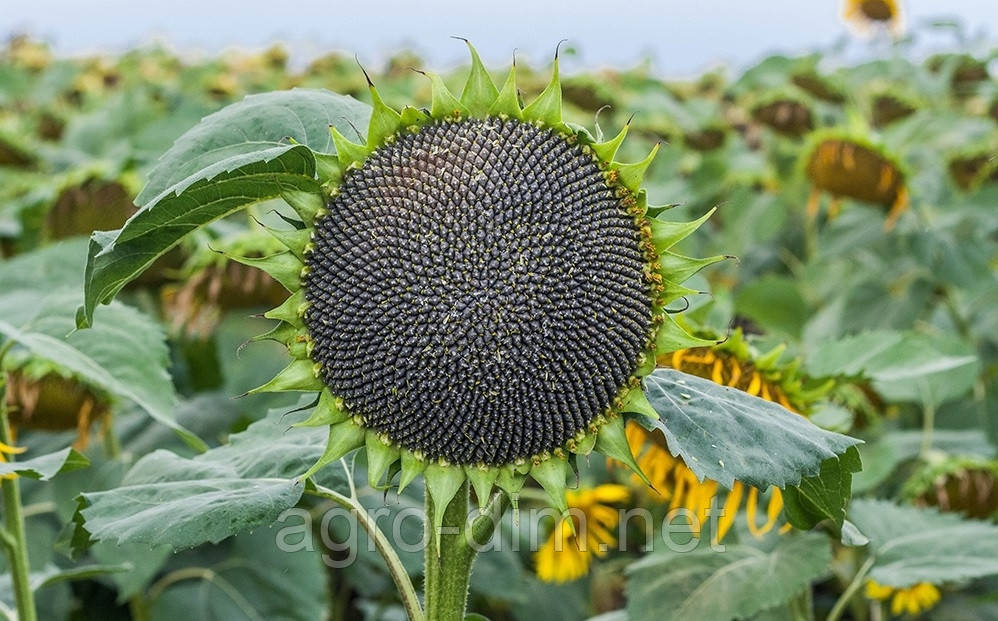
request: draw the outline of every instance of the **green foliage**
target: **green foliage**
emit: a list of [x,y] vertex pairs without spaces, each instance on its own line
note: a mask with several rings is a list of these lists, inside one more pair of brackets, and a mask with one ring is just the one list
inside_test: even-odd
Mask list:
[[818,534],[801,534],[781,539],[772,550],[763,550],[747,545],[727,545],[722,553],[705,550],[681,553],[655,552],[628,567],[628,617],[637,621],[661,619],[665,610],[673,618],[682,619],[691,618],[715,621],[751,618],[757,614],[785,603],[827,572],[827,566],[831,559],[831,548],[826,537]]
[[897,587],[906,587],[922,582],[938,584],[965,580],[998,574],[998,527],[992,523],[965,519],[957,515],[941,513],[937,510],[902,506],[883,500],[857,500],[850,508],[850,518],[870,540],[869,553],[876,559],[870,576],[879,583]]
[[822,463],[848,453],[848,464],[841,467],[848,471],[856,462],[856,453],[846,451],[861,442],[856,439],[823,430],[779,405],[698,377],[670,369],[658,369],[645,379],[646,395],[661,419],[647,422],[662,430],[672,453],[679,456],[699,477],[712,479],[730,488],[736,480],[761,489],[774,485],[781,488],[800,483],[802,478],[822,475]]
[[272,524],[282,512],[296,504],[304,491],[305,482],[297,477],[321,455],[325,446],[325,430],[312,428],[287,429],[280,412],[276,412],[252,425],[244,432],[232,436],[230,443],[188,459],[164,450],[155,451],[140,459],[126,475],[120,487],[111,490],[81,494],[79,500],[74,546],[78,548],[92,541],[168,545],[176,549],[188,548],[207,542],[216,543],[241,531]]
[[822,463],[820,473],[815,476],[805,478],[798,485],[787,487],[783,493],[787,518],[796,528],[810,529],[823,520],[830,519],[838,529],[842,528],[852,488],[852,474],[863,469],[857,447],[849,447],[840,457],[829,459]]
[[[163,330],[150,317],[120,303],[111,303],[100,315],[107,320],[92,331],[76,331],[72,309],[80,300],[78,284],[83,256],[83,244],[74,241],[54,245],[32,254],[0,264],[0,281],[12,283],[0,293],[0,309],[4,310],[0,324],[0,335],[15,342],[28,351],[30,356],[50,363],[115,396],[134,402],[155,419],[173,429],[192,447],[200,450],[207,447],[202,440],[175,421],[173,410],[176,403],[175,389],[165,368],[168,355]],[[50,282],[49,288],[38,287],[39,282]]]
[[15,474],[38,480],[48,480],[61,473],[87,467],[90,462],[85,456],[72,448],[66,448],[59,451],[16,462],[0,462],[0,475]]

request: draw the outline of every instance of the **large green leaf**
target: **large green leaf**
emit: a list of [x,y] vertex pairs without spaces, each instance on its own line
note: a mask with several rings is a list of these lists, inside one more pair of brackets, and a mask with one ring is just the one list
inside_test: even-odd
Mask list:
[[967,519],[956,514],[942,513],[934,509],[901,506],[885,500],[863,500],[853,502],[849,512],[850,518],[870,540],[869,551],[876,559],[870,576],[878,582],[895,587],[906,587],[922,582],[938,584],[998,574],[998,526],[992,523]]
[[78,322],[81,327],[92,324],[95,305],[109,301],[128,282],[192,231],[252,203],[277,197],[287,191],[318,192],[316,154],[335,154],[329,130],[330,125],[350,136],[356,127],[365,127],[371,108],[351,98],[320,90],[298,89],[252,96],[207,117],[180,138],[152,170],[145,188],[136,199],[141,208],[118,232],[97,232],[92,237],[86,273],[85,305],[80,309]]
[[46,298],[52,305],[44,309],[23,329],[0,320],[0,335],[15,341],[36,358],[47,360],[87,382],[114,395],[134,402],[156,420],[173,429],[193,448],[203,451],[208,447],[200,438],[176,422],[172,412],[176,399],[173,386],[165,369],[167,355],[161,328],[149,318],[126,306],[116,303],[101,311],[105,319],[98,330],[73,332],[72,306],[80,299],[77,292]]
[[698,477],[712,479],[730,488],[736,480],[761,489],[774,485],[781,488],[798,484],[803,477],[819,476],[822,463],[843,454],[849,447],[860,444],[860,440],[821,429],[802,417],[788,411],[779,405],[738,390],[671,369],[658,369],[645,379],[645,394],[660,418],[650,422],[663,431],[671,452],[682,458]]
[[60,473],[87,467],[90,462],[85,456],[74,449],[68,447],[59,451],[15,462],[0,462],[0,476],[13,473],[22,476],[38,480],[48,480]]
[[799,338],[809,314],[808,307],[800,292],[800,283],[791,278],[773,275],[766,275],[742,287],[735,296],[735,305],[738,312],[752,319],[768,330],[793,338]]
[[197,180],[178,194],[168,193],[154,203],[149,203],[129,219],[120,230],[109,232],[95,232],[91,238],[85,278],[85,293],[84,304],[78,313],[78,325],[84,327],[92,325],[96,304],[109,302],[125,285],[186,236],[200,227],[234,212],[252,203],[274,198],[287,191],[319,192],[318,184],[313,178],[315,174],[315,158],[305,146],[296,146],[279,153],[272,151],[263,154],[272,158],[248,163],[234,170],[222,171],[211,177]]
[[789,521],[797,528],[810,529],[823,520],[831,520],[838,530],[842,528],[848,502],[851,496],[851,488],[852,474],[863,469],[856,447],[850,447],[840,457],[826,460],[822,463],[819,475],[805,478],[797,485],[786,488],[783,492],[785,511]]
[[939,404],[962,395],[970,391],[977,377],[978,363],[974,348],[949,335],[908,332],[872,331],[823,344],[810,353],[807,360],[808,371],[817,376],[864,376],[870,378],[878,392],[891,401],[929,402]]
[[222,549],[210,551],[195,550],[180,556],[177,560],[189,579],[172,583],[167,589],[158,594],[149,606],[149,621],[174,621],[178,619],[230,619],[308,621],[326,618],[330,604],[328,569],[324,566],[319,552],[307,549],[286,550],[279,547],[278,528],[264,528],[252,533],[243,533],[222,545]]
[[158,450],[140,459],[126,475],[120,487],[106,491],[81,494],[76,521],[82,527],[74,544],[78,548],[87,541],[114,541],[122,543],[168,544],[176,549],[191,547],[207,542],[217,542],[243,530],[272,523],[286,509],[295,505],[303,493],[303,482],[295,478],[319,458],[325,448],[329,430],[321,428],[289,428],[281,412],[274,412],[265,419],[257,422],[243,432],[232,436],[230,444],[213,449],[189,459],[164,450]]
[[170,545],[177,549],[192,547],[207,542],[216,543],[238,532],[272,523],[284,510],[295,505],[303,492],[303,482],[276,478],[241,479],[227,472],[214,473],[201,471],[198,479],[130,485],[108,491],[82,495],[80,513],[85,521],[85,527],[92,537],[153,545]]
[[664,618],[727,621],[747,618],[788,601],[825,573],[832,558],[831,549],[827,536],[815,533],[801,533],[793,536],[782,537],[770,552],[745,545],[726,545],[724,552],[705,549],[682,553],[655,552],[629,566],[627,589],[629,618],[635,621],[651,621]]
[[329,127],[335,127],[344,135],[353,137],[355,128],[365,131],[370,115],[370,106],[350,97],[322,90],[298,89],[253,95],[208,116],[181,137],[162,157],[150,173],[147,184],[136,199],[137,205],[144,206],[157,203],[168,193],[180,193],[197,181],[212,178],[220,173],[232,171],[250,163],[271,160],[293,148],[293,143],[301,144],[318,153],[336,154]]
[[32,357],[48,361],[64,372],[68,371],[84,381],[117,397],[133,401],[156,420],[177,431],[188,444],[199,451],[208,448],[200,438],[176,422],[173,411],[176,404],[175,389],[166,368],[169,362],[164,332],[158,323],[134,309],[116,302],[100,310],[101,325],[86,331],[76,331],[73,310],[81,301],[80,285],[86,248],[85,240],[73,240],[52,245],[0,264],[0,280],[5,286],[0,291],[0,340],[12,339],[28,350]]

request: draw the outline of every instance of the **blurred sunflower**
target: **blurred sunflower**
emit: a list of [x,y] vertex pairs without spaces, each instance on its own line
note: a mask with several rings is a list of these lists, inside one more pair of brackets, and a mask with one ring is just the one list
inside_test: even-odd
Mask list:
[[265,272],[228,258],[233,255],[244,257],[263,257],[279,252],[283,246],[260,228],[213,241],[211,249],[197,251],[187,260],[176,281],[164,286],[160,292],[164,316],[174,333],[201,340],[208,339],[215,330],[225,311],[248,308],[271,306],[281,303],[287,296],[285,289],[275,279]]
[[904,27],[904,20],[899,0],[845,0],[842,12],[842,18],[854,31],[860,34],[867,34],[878,27],[886,27],[895,35],[902,34]]
[[946,457],[921,466],[902,487],[902,496],[919,506],[934,506],[943,511],[961,513],[971,518],[988,519],[998,514],[998,461],[967,457]]
[[12,440],[18,431],[24,429],[54,432],[59,431],[76,431],[75,448],[82,450],[88,446],[93,425],[98,422],[105,428],[110,423],[111,405],[110,397],[91,387],[71,373],[46,361],[33,359],[15,360],[7,363],[2,371],[6,374],[5,406],[8,408]]
[[[728,386],[781,405],[794,413],[806,412],[810,404],[827,390],[827,385],[805,391],[795,363],[779,365],[778,360],[783,351],[782,346],[762,355],[756,355],[745,341],[740,331],[735,331],[727,342],[721,345],[680,350],[658,359],[659,366],[666,366]],[[724,489],[710,478],[701,482],[681,458],[672,455],[661,432],[650,432],[633,420],[628,424],[626,432],[628,443],[640,467],[655,488],[649,492],[653,498],[669,504],[669,510],[684,509],[697,518],[693,526],[706,524],[711,505]],[[757,515],[763,491],[736,481],[726,495],[714,540],[720,542],[729,531],[744,501],[748,529],[755,537],[762,537],[775,527],[783,507],[783,499],[780,490],[774,487],[768,493],[764,519],[761,523]],[[787,523],[779,532],[786,532],[791,527]]]
[[865,592],[866,597],[873,600],[891,600],[891,615],[898,616],[904,614],[917,615],[930,609],[937,604],[941,596],[939,589],[933,584],[924,582],[906,588],[897,588],[881,584],[871,579],[866,583]]
[[[594,557],[604,557],[610,547],[616,544],[617,538],[613,531],[617,527],[619,519],[618,511],[610,505],[627,501],[631,492],[625,485],[605,484],[591,489],[571,490],[565,492],[570,515],[558,521],[547,539],[535,554],[536,573],[542,581],[560,583],[575,580],[587,574]],[[567,520],[572,520],[571,528]]]
[[900,216],[909,207],[909,196],[906,180],[908,175],[899,160],[882,148],[863,138],[838,131],[817,131],[809,139],[810,147],[804,149],[804,155],[801,161],[806,176],[812,184],[812,192],[807,204],[808,215],[812,218],[816,217],[820,206],[821,191],[832,195],[832,202],[828,212],[831,219],[838,215],[842,197],[882,206],[889,209],[885,224],[885,230],[891,230]]

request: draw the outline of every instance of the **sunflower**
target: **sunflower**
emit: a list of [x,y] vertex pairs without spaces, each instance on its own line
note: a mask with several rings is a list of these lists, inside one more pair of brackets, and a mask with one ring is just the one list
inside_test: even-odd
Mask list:
[[[618,525],[619,515],[616,509],[609,505],[626,501],[630,495],[629,489],[624,485],[604,484],[591,489],[571,490],[566,492],[567,502],[571,516],[558,520],[548,538],[535,554],[536,573],[542,581],[561,583],[575,580],[587,574],[594,557],[604,557],[610,547],[616,544],[617,538],[613,531]],[[573,520],[570,528],[567,520]]]
[[[736,331],[723,345],[683,349],[659,358],[659,364],[745,391],[799,413],[804,411],[827,387],[805,390],[794,365],[777,366],[777,361],[784,348],[779,347],[762,356],[755,356],[740,333]],[[684,509],[697,518],[693,526],[706,524],[711,503],[720,495],[722,489],[717,482],[709,479],[701,481],[681,459],[672,455],[661,432],[650,432],[633,420],[627,427],[626,434],[631,451],[635,454],[638,465],[654,487],[650,492],[653,499],[669,503],[669,510]],[[763,492],[737,481],[726,495],[714,540],[720,542],[729,531],[744,501],[748,529],[755,537],[762,537],[776,526],[783,504],[781,491],[774,487],[768,493],[764,519],[760,522],[757,514]],[[790,530],[787,523],[779,532]]]
[[939,589],[934,584],[922,582],[906,588],[897,588],[880,584],[871,579],[867,581],[865,588],[866,598],[874,600],[884,600],[891,599],[891,615],[898,616],[903,614],[916,615],[931,609],[941,598]]
[[211,336],[225,311],[240,308],[264,307],[282,302],[287,297],[285,289],[267,273],[236,261],[229,260],[227,256],[254,257],[266,256],[284,248],[274,238],[258,230],[252,230],[232,237],[216,240],[210,249],[195,251],[180,271],[180,280],[164,286],[160,292],[164,318],[169,321],[172,331],[203,341]]
[[903,14],[898,0],[845,0],[842,12],[842,19],[857,33],[866,34],[878,27],[886,27],[895,35],[902,34],[904,27]]
[[63,431],[74,430],[78,433],[73,447],[83,451],[89,443],[91,428],[96,421],[106,427],[110,421],[111,402],[109,396],[91,387],[70,373],[45,361],[29,360],[22,364],[8,365],[4,371],[6,378],[5,405],[8,409],[12,438],[18,430],[24,429],[48,431]]
[[675,343],[707,343],[688,334],[665,312],[666,304],[692,292],[678,284],[702,267],[725,258],[691,259],[668,250],[704,222],[676,223],[653,218],[640,182],[658,147],[642,161],[626,165],[613,160],[628,129],[603,142],[582,128],[563,122],[557,53],[552,80],[531,104],[520,104],[514,66],[501,90],[496,88],[471,45],[472,69],[460,99],[451,93],[438,75],[426,73],[433,87],[430,109],[391,109],[368,79],[373,108],[365,142],[358,145],[331,128],[337,152],[336,170],[325,179],[328,197],[287,195],[301,219],[291,230],[271,230],[288,250],[263,258],[238,257],[240,261],[264,269],[293,293],[265,316],[281,322],[267,337],[286,344],[294,359],[286,369],[256,391],[317,391],[316,409],[304,425],[330,425],[327,451],[305,476],[359,447],[366,447],[369,482],[379,487],[386,475],[399,473],[399,489],[424,474],[438,534],[445,509],[466,480],[484,504],[496,485],[515,502],[528,473],[547,491],[556,507],[566,512],[565,485],[574,457],[599,451],[636,467],[627,448],[622,412],[650,410],[640,387],[641,378],[655,368],[655,354]]
[[962,513],[968,517],[980,519],[988,519],[998,514],[998,461],[966,457],[962,458],[946,457],[933,463],[925,464],[906,482],[902,490],[902,495],[920,506],[935,506],[942,510]]
[[982,142],[975,142],[964,146],[949,155],[947,166],[951,179],[961,190],[968,191],[975,190],[983,183],[998,181],[998,141],[992,140],[987,140]]
[[839,210],[841,198],[848,198],[882,206],[889,210],[885,223],[885,230],[891,230],[900,216],[909,207],[909,197],[906,181],[907,175],[899,161],[885,150],[864,139],[834,132],[817,132],[810,140],[811,146],[805,149],[802,161],[804,172],[812,185],[812,191],[808,203],[808,213],[811,218],[816,217],[820,204],[820,192],[832,194],[833,200],[828,217],[835,217]]
[[906,118],[918,110],[919,104],[915,97],[904,95],[899,92],[885,91],[874,96],[870,106],[871,123],[874,127],[881,128],[902,119]]
[[811,109],[805,99],[791,92],[785,91],[778,91],[765,96],[752,106],[751,113],[755,121],[768,127],[778,134],[793,138],[800,138],[814,129],[815,123]]

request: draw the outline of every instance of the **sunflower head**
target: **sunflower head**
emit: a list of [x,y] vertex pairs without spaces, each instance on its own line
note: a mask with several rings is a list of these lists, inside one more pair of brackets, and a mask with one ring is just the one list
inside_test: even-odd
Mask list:
[[32,39],[25,35],[17,35],[10,39],[6,49],[0,54],[0,58],[15,66],[24,68],[34,72],[42,71],[52,63],[51,51],[45,43]]
[[811,107],[804,98],[790,91],[781,90],[767,94],[759,98],[751,107],[752,118],[757,122],[768,127],[778,134],[793,138],[799,138],[814,130],[815,123]]
[[400,472],[400,488],[423,472],[435,505],[445,506],[467,478],[484,504],[495,485],[515,497],[528,473],[548,491],[557,507],[567,511],[564,491],[571,458],[598,450],[634,465],[624,437],[623,411],[651,411],[640,388],[640,379],[654,368],[656,351],[699,341],[682,330],[665,312],[666,304],[692,292],[678,285],[701,267],[724,258],[691,259],[668,250],[704,222],[673,223],[651,218],[641,180],[655,153],[631,165],[613,160],[628,128],[605,142],[563,121],[557,55],[552,79],[534,102],[522,105],[513,68],[501,89],[496,87],[472,47],[472,70],[461,96],[452,95],[438,75],[425,73],[433,86],[430,109],[392,109],[369,83],[373,109],[365,140],[357,144],[332,129],[338,159],[327,178],[328,200],[311,195],[287,197],[303,220],[293,230],[272,232],[288,250],[250,263],[264,269],[293,292],[286,302],[266,315],[282,322],[269,336],[287,344],[295,361],[260,391],[302,390],[319,392],[317,406],[306,425],[330,425],[329,446],[313,470],[361,446],[366,448],[370,482],[379,486],[388,473]]
[[904,28],[904,21],[899,0],[844,0],[842,15],[845,22],[855,31],[860,34],[868,34],[873,30],[879,27],[886,27],[892,33],[896,35],[901,33]]
[[[836,130],[814,132],[809,139],[801,160],[801,167],[816,193],[823,192],[831,195],[834,199],[847,198],[881,206],[890,211],[884,227],[890,229],[908,206],[908,173],[899,160],[882,147],[865,138]],[[812,199],[817,200],[817,193]]]
[[791,77],[791,82],[799,88],[817,99],[833,104],[841,104],[845,102],[846,98],[841,88],[827,77],[822,75],[815,67],[811,66],[797,71]]
[[947,458],[925,465],[907,481],[902,491],[903,495],[921,506],[935,506],[942,510],[962,513],[972,518],[987,519],[998,514],[998,461],[976,458]]
[[258,228],[232,237],[213,240],[211,248],[195,250],[179,271],[179,278],[159,290],[165,314],[174,333],[184,332],[187,336],[198,339],[207,339],[214,331],[224,311],[241,308],[266,307],[281,303],[287,296],[286,289],[270,275],[253,267],[253,261],[283,250],[284,246],[270,235]]
[[127,180],[118,180],[102,178],[98,175],[93,175],[77,183],[68,183],[60,193],[46,215],[44,229],[47,236],[54,241],[88,233],[94,230],[107,230],[119,227],[137,210],[131,198],[135,195],[134,189],[127,186]]
[[983,183],[990,181],[998,181],[998,157],[995,156],[996,152],[995,140],[991,140],[966,146],[951,154],[948,159],[947,167],[951,180],[962,190],[967,191],[975,189]]
[[891,616],[912,615],[918,615],[930,609],[936,605],[941,597],[939,589],[933,584],[924,582],[907,587],[899,588],[881,584],[872,579],[867,581],[865,588],[865,594],[868,599],[875,600],[890,600]]
[[920,108],[920,103],[913,97],[895,90],[887,90],[876,95],[872,98],[870,106],[870,116],[871,124],[877,128],[881,128],[908,117]]
[[12,428],[48,431],[77,430],[77,437],[74,446],[81,449],[86,447],[89,442],[91,426],[97,421],[107,424],[111,411],[111,400],[108,394],[91,386],[73,374],[46,361],[30,358],[22,360],[15,358],[7,361],[4,371],[6,387],[5,398]]

